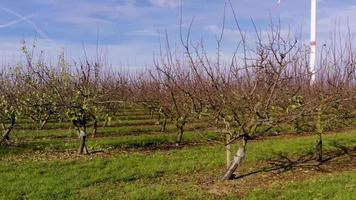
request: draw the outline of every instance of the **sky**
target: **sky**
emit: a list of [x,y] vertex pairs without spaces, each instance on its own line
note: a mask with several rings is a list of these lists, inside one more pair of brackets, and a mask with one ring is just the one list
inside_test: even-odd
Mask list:
[[[161,45],[165,43],[167,34],[171,44],[178,48],[180,47],[179,35],[181,26],[185,36],[189,23],[193,22],[191,40],[196,41],[203,40],[207,50],[213,55],[216,50],[216,39],[220,33],[224,16],[224,8],[226,8],[225,29],[223,41],[223,51],[226,56],[233,53],[233,48],[237,41],[238,35],[230,6],[225,7],[225,0],[15,0],[0,0],[0,63],[11,63],[21,58],[21,41],[25,40],[29,44],[35,43],[37,49],[43,50],[48,59],[54,61],[59,53],[64,52],[71,59],[75,60],[83,57],[85,52],[90,58],[101,52],[114,68],[126,67],[133,69],[139,69],[151,65],[153,58],[159,51]],[[277,0],[230,0],[243,30],[247,32],[252,31],[251,18],[260,30],[267,30],[271,19],[275,21],[279,19],[284,28],[290,30],[303,41],[307,42],[308,38],[310,10],[310,0],[281,0],[281,5],[277,7]],[[318,40],[326,44],[330,34],[337,26],[341,33],[346,33],[348,23],[352,30],[356,32],[356,0],[318,0]],[[180,23],[181,9],[182,11],[182,23]]]

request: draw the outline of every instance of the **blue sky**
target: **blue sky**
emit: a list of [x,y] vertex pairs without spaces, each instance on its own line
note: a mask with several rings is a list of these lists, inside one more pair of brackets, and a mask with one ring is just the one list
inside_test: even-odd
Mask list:
[[[165,32],[167,32],[173,44],[179,45],[180,0],[15,0],[0,0],[0,58],[2,63],[12,62],[20,56],[21,39],[32,43],[35,39],[39,49],[43,49],[50,59],[54,59],[59,52],[64,51],[71,59],[76,59],[83,55],[83,43],[89,55],[94,55],[98,43],[112,65],[125,67],[138,68],[152,63],[153,53],[158,51],[160,44],[164,42]],[[280,8],[276,7],[276,0],[231,0],[243,29],[247,31],[251,30],[251,17],[262,30],[267,29],[270,18],[276,19],[280,18],[283,26],[286,28],[290,27],[291,31],[297,35],[302,33],[304,41],[308,39],[310,7],[310,0],[283,0]],[[194,19],[192,40],[205,40],[207,50],[213,54],[215,50],[215,40],[221,28],[225,0],[183,0],[183,30]],[[330,32],[335,28],[335,24],[340,24],[340,30],[345,32],[348,19],[351,27],[356,27],[356,0],[319,0],[318,9],[318,40],[326,41]],[[227,8],[226,25],[223,48],[227,55],[231,53],[238,34],[229,8]]]

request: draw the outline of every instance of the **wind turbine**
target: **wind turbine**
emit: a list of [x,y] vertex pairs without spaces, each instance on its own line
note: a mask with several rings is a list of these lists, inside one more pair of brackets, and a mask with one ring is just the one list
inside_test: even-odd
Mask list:
[[310,26],[311,24],[310,32],[311,30],[310,41],[310,54],[309,71],[311,74],[311,78],[310,83],[313,84],[315,83],[316,76],[315,72],[316,73],[315,69],[316,67],[316,49],[317,45],[316,40],[316,31],[317,27],[316,23],[317,13],[317,0],[311,0],[311,19]]
[[[316,80],[316,49],[317,45],[316,41],[317,21],[317,0],[311,0],[311,9],[310,28],[310,57],[309,68],[308,70],[311,75],[310,84],[314,84]],[[281,2],[281,0],[277,0],[277,6],[279,6]]]

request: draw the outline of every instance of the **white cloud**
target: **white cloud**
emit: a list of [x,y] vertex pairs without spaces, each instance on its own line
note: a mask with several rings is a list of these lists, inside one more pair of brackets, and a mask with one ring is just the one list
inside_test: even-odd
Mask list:
[[[34,55],[37,56],[43,50],[43,57],[46,62],[53,64],[57,64],[58,55],[64,51],[68,62],[77,61],[84,58],[84,49],[89,59],[96,58],[97,56],[97,50],[102,53],[102,57],[107,65],[111,66],[115,69],[134,70],[142,69],[147,65],[152,64],[153,52],[158,49],[159,45],[147,44],[135,41],[119,44],[111,44],[101,45],[91,44],[85,45],[73,43],[62,41],[49,41],[45,39],[25,38],[28,48],[32,48],[32,44],[36,45]],[[0,38],[0,43],[2,44],[0,47],[0,66],[12,65],[24,61],[24,55],[21,51],[22,44],[20,39],[16,38]]]
[[128,35],[133,36],[143,36],[158,37],[163,36],[157,31],[147,29],[143,29],[141,30],[135,30],[128,33]]
[[181,5],[181,1],[184,1],[182,0],[150,0],[151,3],[155,6],[165,8],[175,8]]

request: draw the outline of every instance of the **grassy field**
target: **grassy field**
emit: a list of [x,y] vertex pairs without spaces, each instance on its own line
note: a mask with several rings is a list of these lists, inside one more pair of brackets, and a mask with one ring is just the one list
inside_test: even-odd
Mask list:
[[219,180],[225,169],[225,150],[223,145],[211,142],[221,137],[204,122],[198,120],[188,125],[184,138],[185,144],[180,147],[175,147],[175,132],[173,124],[169,125],[166,133],[159,133],[159,125],[142,111],[133,111],[114,120],[109,127],[100,128],[98,137],[87,139],[91,155],[80,156],[76,154],[78,143],[75,132],[71,129],[69,123],[55,124],[49,123],[45,130],[36,130],[26,122],[21,122],[12,135],[12,144],[0,147],[0,199],[149,199],[347,199],[356,199],[356,131],[352,130],[325,134],[325,162],[320,164],[313,159],[314,145],[317,137],[313,135],[284,135],[276,137],[267,137],[249,143],[246,161],[235,173],[239,178],[224,182]]

